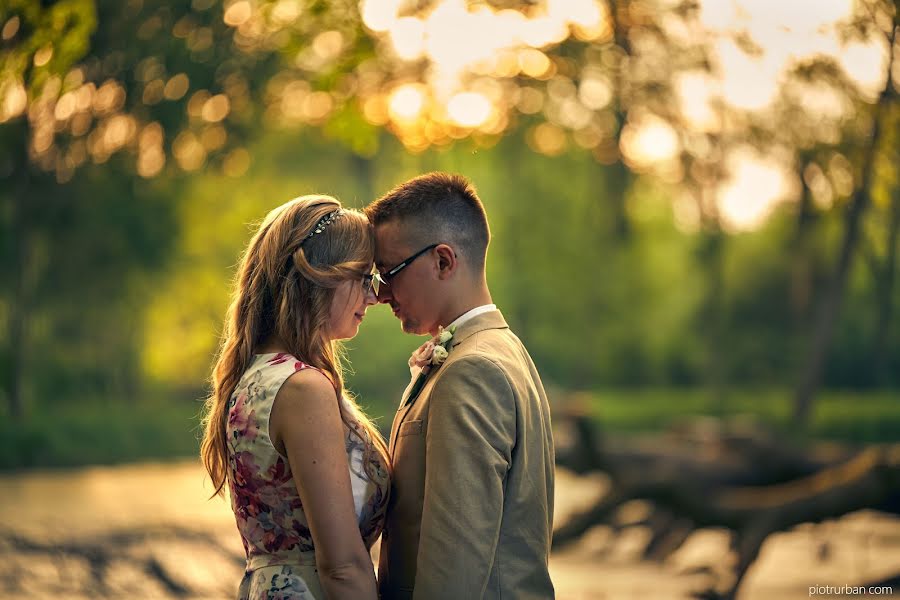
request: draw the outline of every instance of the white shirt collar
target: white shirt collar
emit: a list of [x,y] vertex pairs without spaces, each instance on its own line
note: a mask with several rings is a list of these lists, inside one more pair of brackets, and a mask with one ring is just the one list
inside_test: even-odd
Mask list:
[[473,308],[460,316],[451,323],[447,328],[448,329],[454,326],[459,327],[465,322],[481,314],[496,310],[497,310],[496,304],[488,304]]

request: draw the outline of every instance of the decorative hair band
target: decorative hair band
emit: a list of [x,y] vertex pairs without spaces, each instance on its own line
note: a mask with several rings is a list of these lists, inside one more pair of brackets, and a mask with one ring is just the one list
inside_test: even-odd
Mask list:
[[339,209],[328,214],[319,220],[313,229],[303,240],[300,244],[301,246],[314,236],[321,233],[331,224],[343,215],[342,209]]

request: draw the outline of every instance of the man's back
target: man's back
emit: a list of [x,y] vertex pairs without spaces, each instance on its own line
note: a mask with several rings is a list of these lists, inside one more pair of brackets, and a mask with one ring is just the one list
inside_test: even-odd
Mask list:
[[392,427],[391,446],[394,468],[394,486],[379,568],[379,585],[383,599],[406,598],[418,598],[553,598],[553,588],[547,569],[551,539],[554,479],[554,457],[548,401],[536,369],[523,345],[508,327],[499,311],[490,311],[463,323],[454,335],[449,359],[429,377],[420,394],[400,407]]

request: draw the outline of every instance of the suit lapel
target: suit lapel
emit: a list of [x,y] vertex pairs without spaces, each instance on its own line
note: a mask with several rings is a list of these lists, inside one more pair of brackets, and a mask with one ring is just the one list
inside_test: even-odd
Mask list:
[[398,410],[393,421],[390,440],[390,455],[393,457],[396,444],[397,444],[398,432],[401,425],[408,414],[413,404],[404,402]]
[[430,367],[427,372],[421,372],[408,387],[403,396],[403,406],[410,405],[414,402],[422,390],[427,379],[431,372],[435,370],[435,367]]
[[412,402],[408,399],[415,389],[416,391],[416,396],[421,389],[421,385],[418,385],[419,390],[416,390],[417,385],[422,378],[421,374],[410,382],[402,395],[402,399],[399,407],[392,424],[390,440],[390,455],[393,456],[395,447],[397,442],[397,434],[400,426],[406,417],[409,411],[412,406]]
[[451,349],[457,346],[473,335],[484,330],[508,328],[507,324],[499,310],[493,310],[474,317],[466,321],[458,327],[451,341]]
[[[438,369],[433,368],[426,374],[421,374],[408,385],[403,394],[401,403],[392,424],[390,440],[390,453],[392,458],[396,446],[399,428],[406,418],[415,401],[422,391],[430,375]],[[449,349],[452,357],[452,350],[467,338],[480,331],[491,329],[507,328],[508,326],[500,312],[495,310],[475,317],[464,323],[455,333]]]

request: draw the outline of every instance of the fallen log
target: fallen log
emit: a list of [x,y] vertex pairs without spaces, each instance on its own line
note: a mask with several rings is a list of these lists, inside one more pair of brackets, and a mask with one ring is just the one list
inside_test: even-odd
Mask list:
[[[608,492],[592,506],[576,514],[554,532],[554,549],[570,543],[596,524],[608,523],[616,510],[626,502],[637,499],[646,500],[671,516],[652,525],[653,535],[645,556],[661,559],[674,551],[687,536],[682,531],[665,542],[666,528],[678,521],[681,527],[724,527],[733,531],[732,548],[737,557],[732,580],[700,594],[705,598],[733,599],[767,536],[800,524],[834,518],[867,507],[900,514],[900,444],[870,447],[857,452],[813,452],[807,456],[771,435],[711,435],[691,455],[684,433],[651,443],[624,442],[616,447],[600,437],[586,416],[577,414],[569,425],[575,432],[580,448],[570,455],[562,451],[562,460],[586,472],[590,465],[609,474],[613,484]],[[752,456],[752,460],[739,460],[742,455]]]

